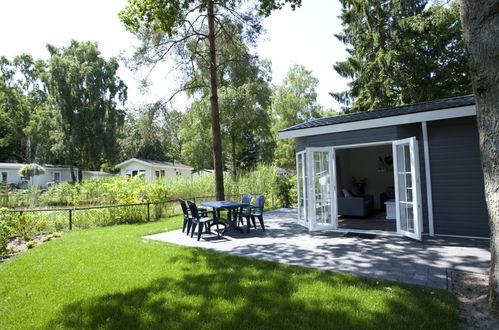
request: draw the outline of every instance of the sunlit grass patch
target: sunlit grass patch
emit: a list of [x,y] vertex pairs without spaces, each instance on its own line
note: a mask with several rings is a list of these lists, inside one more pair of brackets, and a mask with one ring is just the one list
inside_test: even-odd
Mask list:
[[44,244],[0,264],[0,329],[50,328],[159,329],[245,329],[249,328],[268,329],[452,329],[457,327],[456,301],[450,292],[405,284],[368,279],[351,275],[319,271],[169,244],[145,239],[145,235],[176,229],[181,226],[181,217],[173,217],[155,222],[115,226],[70,232],[62,237]]

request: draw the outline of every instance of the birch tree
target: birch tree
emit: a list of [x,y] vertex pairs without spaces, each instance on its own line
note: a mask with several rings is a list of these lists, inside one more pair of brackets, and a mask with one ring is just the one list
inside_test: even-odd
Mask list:
[[[69,47],[56,47],[48,44],[48,49],[51,55],[49,62],[46,79],[48,90],[54,105],[60,115],[60,124],[62,135],[60,141],[65,157],[71,166],[76,165],[79,170],[78,180],[82,181],[82,169],[99,169],[103,157],[110,160],[117,155],[117,132],[124,120],[124,111],[118,108],[119,104],[124,105],[127,95],[127,89],[123,81],[117,77],[118,61],[113,58],[107,60],[102,57],[95,43],[87,42],[79,42],[73,40]],[[73,181],[75,181],[73,169],[71,172]]]

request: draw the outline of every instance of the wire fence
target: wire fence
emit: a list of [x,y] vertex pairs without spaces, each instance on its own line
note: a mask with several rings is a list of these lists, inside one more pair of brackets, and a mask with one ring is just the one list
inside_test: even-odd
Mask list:
[[[76,207],[56,208],[13,209],[6,210],[7,212],[14,213],[18,213],[20,220],[28,217],[37,221],[54,230],[61,230],[66,228],[70,230],[109,225],[127,223],[132,223],[150,221],[165,217],[181,214],[181,209],[179,203],[179,199],[172,199],[160,201],[150,201],[137,203]],[[208,201],[212,201],[216,196],[210,195],[185,198],[182,199],[190,200],[197,204]],[[234,194],[225,196],[229,199],[241,198],[244,194]],[[267,196],[271,207],[275,207],[273,195]]]

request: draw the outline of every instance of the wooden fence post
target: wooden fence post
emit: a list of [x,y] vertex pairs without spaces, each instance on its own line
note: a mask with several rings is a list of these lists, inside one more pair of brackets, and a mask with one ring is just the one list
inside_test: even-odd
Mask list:
[[148,201],[147,206],[147,220],[149,223],[150,219],[150,204]]

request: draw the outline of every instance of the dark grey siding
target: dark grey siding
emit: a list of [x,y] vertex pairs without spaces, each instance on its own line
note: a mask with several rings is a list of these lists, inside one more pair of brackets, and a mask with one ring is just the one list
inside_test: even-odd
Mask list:
[[344,132],[320,135],[312,136],[308,136],[308,147],[314,147],[337,146],[355,144],[396,140],[397,138],[397,131],[396,126],[389,126],[391,127],[386,127]]
[[428,129],[432,182],[433,204],[435,228],[435,233],[440,234],[473,236],[489,236],[489,229],[483,185],[483,177],[480,160],[479,140],[475,117],[462,118],[429,122]]
[[307,146],[308,142],[308,137],[299,137],[295,139],[295,146],[296,152],[304,151]]

